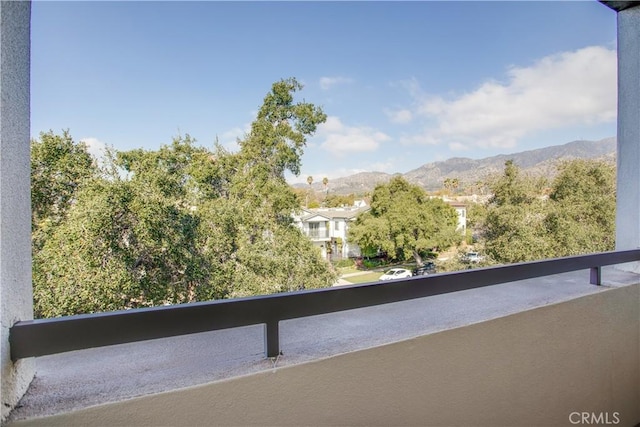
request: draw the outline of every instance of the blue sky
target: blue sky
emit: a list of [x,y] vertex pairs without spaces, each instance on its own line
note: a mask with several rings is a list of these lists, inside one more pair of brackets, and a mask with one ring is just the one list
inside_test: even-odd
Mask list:
[[321,106],[329,118],[307,142],[300,177],[289,177],[290,182],[306,182],[306,176],[335,178],[363,171],[407,172],[426,163],[456,157],[480,158],[560,144],[579,139],[599,139],[616,135],[616,13],[595,1],[573,2],[211,2],[60,2],[34,0],[32,7],[32,138],[42,131],[69,129],[76,140],[84,140],[95,153],[105,144],[124,150],[137,148],[156,149],[179,134],[190,134],[202,145],[212,147],[216,138],[231,151],[237,149],[236,138],[244,135],[273,81],[294,76],[306,86],[297,97]]

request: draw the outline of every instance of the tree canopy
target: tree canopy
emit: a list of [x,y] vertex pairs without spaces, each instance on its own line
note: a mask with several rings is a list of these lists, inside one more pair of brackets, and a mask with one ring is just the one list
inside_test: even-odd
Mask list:
[[615,205],[615,171],[613,165],[598,160],[572,160],[558,165],[559,173],[547,189],[545,181],[522,175],[518,167],[510,161],[506,162],[503,174],[489,183],[493,194],[487,206],[486,217],[483,224],[485,245],[488,254],[498,262],[511,263],[610,250],[614,249]]
[[[294,104],[293,93],[303,88],[294,78],[276,82],[266,97],[249,134],[241,141],[239,153],[229,153],[217,144],[212,150],[198,146],[190,135],[175,137],[172,143],[155,150],[115,151],[105,159],[105,166],[98,169],[82,143],[75,143],[66,130],[60,137],[51,132],[41,135],[40,141],[32,141],[32,170],[34,198],[34,243],[34,306],[37,317],[45,317],[253,295],[329,286],[336,280],[335,272],[306,237],[291,224],[291,212],[298,207],[296,196],[284,179],[285,171],[298,174],[306,139],[326,117],[320,108],[304,102]],[[42,219],[55,218],[55,222]]]
[[422,188],[410,184],[401,177],[394,177],[390,182],[376,186],[372,196],[371,209],[359,216],[355,224],[349,228],[349,238],[363,248],[383,251],[392,259],[403,261],[414,258],[418,264],[422,264],[422,257],[427,252],[439,248],[446,248],[461,241],[462,237],[457,230],[457,214],[454,208],[438,198],[430,198]]
[[40,139],[32,141],[30,150],[31,160],[31,190],[32,212],[32,229],[38,232],[34,237],[39,245],[42,237],[41,233],[60,223],[65,217],[74,200],[75,195],[82,185],[96,174],[97,170],[92,157],[88,152],[84,144],[74,142],[68,130],[64,130],[61,135],[56,135],[52,131],[40,133]]

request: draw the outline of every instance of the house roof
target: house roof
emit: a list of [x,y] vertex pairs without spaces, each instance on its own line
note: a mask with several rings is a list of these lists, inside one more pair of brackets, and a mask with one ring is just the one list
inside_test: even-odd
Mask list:
[[303,209],[304,214],[300,217],[302,221],[308,221],[315,217],[320,217],[327,218],[324,220],[347,219],[351,219],[356,217],[357,215],[370,209],[370,207],[367,206],[359,208],[352,207],[344,208],[329,208],[307,209]]

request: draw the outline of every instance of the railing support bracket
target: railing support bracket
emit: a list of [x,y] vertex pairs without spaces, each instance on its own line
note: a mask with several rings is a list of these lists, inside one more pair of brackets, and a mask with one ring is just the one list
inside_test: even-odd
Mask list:
[[598,286],[602,285],[602,269],[599,265],[598,267],[592,267],[590,270],[590,284],[596,285]]
[[279,323],[276,319],[271,321],[268,321],[265,325],[265,356],[268,358],[276,357],[280,355],[279,338]]

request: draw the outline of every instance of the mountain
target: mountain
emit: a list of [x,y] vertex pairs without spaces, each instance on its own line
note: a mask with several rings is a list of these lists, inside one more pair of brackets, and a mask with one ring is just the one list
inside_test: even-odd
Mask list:
[[[578,158],[589,159],[603,159],[614,162],[616,153],[616,138],[612,137],[596,141],[582,140],[570,142],[566,144],[548,147],[505,155],[499,155],[481,159],[460,158],[456,157],[443,161],[429,163],[403,174],[389,174],[381,172],[364,172],[341,178],[332,179],[329,184],[330,191],[339,194],[362,194],[373,190],[377,184],[386,182],[396,175],[401,175],[409,182],[419,185],[429,191],[435,191],[443,188],[443,183],[446,178],[458,178],[460,188],[485,180],[489,176],[503,171],[505,162],[511,160],[520,167],[522,171],[533,176],[542,176],[553,177],[556,171],[556,167],[559,162]],[[313,188],[321,192],[322,183],[314,183]],[[302,183],[296,187],[306,187]]]

